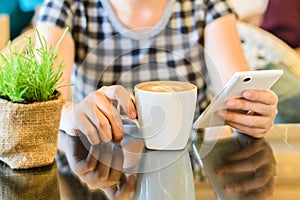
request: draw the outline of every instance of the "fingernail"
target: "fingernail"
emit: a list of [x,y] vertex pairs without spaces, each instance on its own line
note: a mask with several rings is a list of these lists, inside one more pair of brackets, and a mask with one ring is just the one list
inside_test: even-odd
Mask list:
[[129,178],[128,182],[130,186],[134,186],[136,182],[136,181],[135,177],[127,177]]
[[115,144],[120,145],[121,144],[121,140],[117,140],[119,141],[114,141]]
[[248,99],[251,98],[252,94],[251,92],[247,91],[246,90],[243,94],[243,97]]
[[225,186],[225,190],[228,192],[233,192],[234,190],[234,186],[232,184],[228,184]]
[[223,175],[225,171],[222,167],[217,167],[215,170],[216,174],[219,175]]
[[218,110],[217,112],[217,116],[223,118],[224,118],[226,114],[225,110]]
[[114,143],[118,145],[120,145],[122,141],[123,138],[116,138],[118,139],[114,139]]
[[233,107],[237,104],[233,101],[228,101],[226,104],[227,107],[230,108],[235,108]]
[[130,118],[132,119],[136,118],[136,112],[134,111],[133,110],[130,114]]

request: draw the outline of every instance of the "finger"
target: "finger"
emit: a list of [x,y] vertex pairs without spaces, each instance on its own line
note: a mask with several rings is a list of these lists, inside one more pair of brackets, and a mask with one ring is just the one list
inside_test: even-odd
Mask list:
[[249,177],[239,181],[229,183],[225,185],[225,190],[229,192],[242,193],[246,193],[250,191],[258,190],[259,189],[260,190],[265,187],[271,182],[269,181],[273,181],[274,177],[274,171],[270,171],[270,169],[268,168],[263,168],[263,169],[252,176],[251,175],[247,176]]
[[242,98],[238,99],[231,99],[226,102],[226,107],[227,109],[236,110],[252,111],[260,115],[267,116],[271,115],[275,115],[277,111],[277,109],[275,105],[269,105],[259,102],[250,101]]
[[275,179],[273,176],[266,185],[254,191],[252,191],[244,195],[243,195],[242,199],[247,200],[267,199],[268,199],[268,197],[272,196],[274,192]]
[[98,172],[98,178],[101,180],[108,180],[109,178],[110,171],[113,155],[113,146],[111,143],[107,143],[105,144],[101,144],[100,147],[100,153],[98,167],[97,174]]
[[[90,180],[89,184],[95,187],[95,185],[100,186],[104,186],[104,185],[108,186],[112,186],[120,182],[121,177],[124,158],[121,146],[114,146],[113,150],[113,154],[112,152],[107,153],[108,155],[112,154],[111,158],[112,160],[106,159],[104,158],[105,162],[101,158],[101,164],[99,164],[99,169],[97,179],[91,179],[94,177],[88,176],[84,178],[89,178]],[[106,162],[111,162],[111,165],[109,165],[109,170],[107,175],[106,171],[107,172],[105,167],[105,172],[102,172],[104,166],[108,166]],[[105,151],[104,149],[106,148],[103,148],[104,152]]]
[[124,156],[122,149],[120,145],[115,145],[113,150],[112,165],[111,163],[110,177],[109,177],[111,181],[119,181],[123,170]]
[[76,123],[77,129],[81,131],[88,139],[91,144],[98,144],[100,143],[100,139],[98,131],[94,125],[92,124],[87,115],[86,115],[82,113],[76,115]]
[[85,160],[88,156],[89,152],[87,148],[89,148],[84,146],[81,140],[84,138],[87,140],[87,138],[85,137],[70,137],[68,142],[71,142],[72,145],[66,145],[66,143],[63,144],[69,148],[64,147],[66,148],[66,156],[71,168],[74,173],[75,174],[79,176],[87,172],[87,171],[91,171],[93,169],[87,169],[86,164],[86,160]]
[[129,197],[132,191],[135,189],[136,179],[135,177],[131,175],[132,176],[127,177],[127,180],[126,181],[122,186],[120,190],[116,192],[115,199],[118,200],[127,200]]
[[263,151],[261,151],[251,157],[247,158],[248,159],[241,160],[238,162],[230,162],[225,164],[225,165],[217,167],[216,170],[217,175],[222,175],[240,173],[257,171],[256,170],[267,163],[268,161],[266,158],[265,152]]
[[243,133],[255,138],[261,138],[267,133],[268,129],[266,128],[256,128],[243,125],[238,123],[232,122],[227,122],[227,125],[231,126],[231,127],[236,129]]
[[89,153],[86,159],[86,168],[90,170],[94,170],[96,168],[100,154],[99,147],[94,145],[91,145]]
[[105,181],[108,179],[109,175],[109,167],[111,160],[111,151],[108,145],[102,143],[96,147],[98,152],[91,156],[92,157],[93,155],[93,157],[97,156],[97,164],[93,171],[90,171],[81,176],[81,179],[87,183],[93,183],[97,181],[101,182],[101,184],[107,184]]
[[95,102],[97,106],[109,121],[111,126],[112,131],[113,141],[116,143],[120,143],[123,138],[124,134],[124,130],[121,117],[119,113],[116,109],[111,103],[110,101],[102,92],[98,91],[94,93]]
[[[91,184],[97,181],[102,182],[106,181],[107,180],[109,176],[109,169],[112,158],[112,153],[111,144],[109,143],[100,143],[102,144],[92,146],[90,149],[89,154],[86,158],[85,161],[85,165],[86,167],[92,165],[90,164],[96,162],[96,163],[92,169],[86,170],[86,173],[82,173],[81,176],[81,180],[87,183]],[[107,184],[106,182],[104,183]]]
[[131,97],[131,94],[123,87],[119,85],[116,85],[108,87],[103,87],[99,90],[103,92],[108,98],[113,100],[117,100],[120,105],[127,115],[128,117],[132,118],[136,118],[136,111],[134,103]]
[[250,101],[259,102],[263,103],[267,105],[276,105],[278,101],[278,97],[277,96],[273,91],[269,90],[248,90],[244,91],[243,94],[242,94],[244,98],[250,100]]
[[[254,155],[263,150],[266,150],[267,152],[268,146],[266,146],[264,141],[263,139],[260,139],[256,140],[252,143],[249,145],[245,147],[243,147],[243,149],[237,152],[226,155],[221,159],[227,162],[230,162],[235,161],[242,160],[246,158],[246,159]],[[253,138],[252,140],[254,140]]]
[[81,177],[81,181],[85,182],[89,187],[89,188],[94,189],[102,189],[110,187],[115,187],[119,182],[120,181],[112,180],[108,177],[107,178],[103,176],[99,175],[99,171],[91,171],[93,172],[89,172],[82,176]]
[[250,172],[255,170],[252,164],[246,161],[240,161],[242,162],[227,164],[220,166],[216,167],[215,171],[217,175],[221,176],[225,175],[236,174],[234,173]]
[[[73,106],[72,114],[73,118],[74,118],[72,123],[73,123],[72,127],[76,130],[76,129],[81,131],[82,133],[86,135],[89,140],[91,144],[95,145],[98,144],[102,140],[103,142],[110,141],[112,137],[110,127],[108,121],[104,115],[100,112],[94,104],[93,99],[90,94],[87,98],[86,98],[79,104],[75,107]],[[89,106],[92,105],[92,109],[86,107],[88,107]]]
[[126,177],[126,175],[122,174],[122,179],[121,188],[116,187],[116,186],[104,188],[104,191],[108,199],[121,200],[126,200],[131,199],[130,196],[132,191],[134,190],[136,182],[136,178],[133,176]]
[[247,127],[250,129],[255,128],[267,129],[264,131],[266,131],[271,127],[273,126],[273,122],[270,118],[266,116],[248,115],[237,112],[232,111],[228,110],[218,110],[217,112],[217,116],[224,120],[228,124],[232,124],[236,123]]
[[76,171],[78,176],[82,176],[87,173],[92,171],[96,168],[98,161],[98,157],[99,153],[95,152],[97,151],[95,146],[92,145],[90,148],[90,150],[86,158],[86,159],[79,161],[81,162],[76,163]]
[[100,111],[96,105],[95,106],[94,104],[93,109],[90,109],[86,110],[86,116],[87,114],[90,120],[97,128],[99,132],[100,140],[105,143],[110,142],[112,139],[112,135],[110,123],[109,121],[104,114]]

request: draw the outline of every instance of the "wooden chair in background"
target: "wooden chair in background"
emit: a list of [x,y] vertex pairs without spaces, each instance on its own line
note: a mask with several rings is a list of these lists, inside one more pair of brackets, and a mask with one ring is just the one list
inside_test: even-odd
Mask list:
[[277,94],[279,99],[278,108],[279,113],[275,122],[278,123],[300,123],[300,119],[299,115],[300,111],[300,57],[298,53],[279,38],[268,32],[254,25],[248,23],[240,22],[238,24],[238,29],[246,57],[248,61],[249,65],[252,70],[269,69],[280,69],[284,70],[284,75],[279,80],[271,89]]

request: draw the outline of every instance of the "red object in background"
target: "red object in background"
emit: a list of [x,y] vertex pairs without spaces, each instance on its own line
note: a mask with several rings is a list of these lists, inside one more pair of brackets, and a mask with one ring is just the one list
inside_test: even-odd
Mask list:
[[300,0],[269,0],[268,6],[265,12],[261,27],[262,28],[272,33],[284,41],[292,47],[295,48],[300,46]]

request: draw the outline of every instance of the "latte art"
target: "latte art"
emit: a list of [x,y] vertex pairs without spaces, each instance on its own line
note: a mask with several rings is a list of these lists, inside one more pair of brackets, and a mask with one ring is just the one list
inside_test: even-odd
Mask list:
[[194,89],[195,86],[191,84],[186,82],[164,81],[154,81],[152,82],[148,82],[142,83],[137,86],[138,89],[153,92],[178,92],[190,90]]

